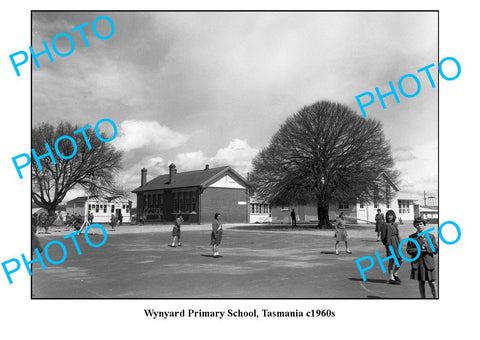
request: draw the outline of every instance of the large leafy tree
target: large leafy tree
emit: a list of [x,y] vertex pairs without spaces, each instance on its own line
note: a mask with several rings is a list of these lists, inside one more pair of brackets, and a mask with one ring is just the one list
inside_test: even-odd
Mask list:
[[[112,194],[117,193],[115,187],[115,175],[121,167],[122,152],[115,149],[111,144],[104,142],[97,138],[92,128],[85,131],[91,146],[90,149],[81,133],[73,134],[73,132],[81,128],[68,122],[60,122],[55,126],[48,123],[41,123],[32,129],[32,147],[36,152],[38,156],[47,153],[45,142],[49,145],[55,158],[56,164],[51,161],[50,157],[46,157],[40,160],[42,171],[32,156],[32,201],[48,211],[50,215],[54,214],[56,207],[62,202],[69,190],[75,188],[83,188],[92,195],[96,195],[106,192]],[[77,151],[74,157],[67,159],[60,158],[55,152],[54,146],[57,139],[65,135],[70,136],[76,140]],[[68,140],[64,139],[59,142],[58,148],[62,155],[69,156],[74,152],[74,145]],[[102,138],[108,139],[107,135]]]
[[360,200],[368,202],[374,199],[380,199],[385,193],[385,185],[381,183],[381,174],[385,173],[396,182],[398,174],[393,168],[394,164],[389,143],[385,138],[381,123],[376,120],[363,118],[345,105],[328,101],[321,101],[305,107],[286,119],[267,147],[260,151],[253,161],[253,169],[251,179],[255,191],[258,196],[269,201],[273,204],[316,204],[320,228],[328,225],[328,207],[331,200],[343,201]]

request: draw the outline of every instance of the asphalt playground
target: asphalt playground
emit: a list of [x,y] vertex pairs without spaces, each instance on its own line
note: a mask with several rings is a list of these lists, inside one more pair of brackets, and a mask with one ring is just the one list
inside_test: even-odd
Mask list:
[[[334,248],[335,241],[332,230],[319,230],[307,225],[293,230],[284,225],[224,225],[224,236],[219,249],[221,257],[216,258],[212,256],[209,225],[182,225],[181,247],[171,248],[171,225],[124,225],[113,231],[105,224],[108,235],[106,243],[97,249],[88,245],[83,235],[75,237],[83,254],[79,255],[72,241],[62,237],[74,231],[60,227],[51,227],[48,234],[39,232],[40,241],[44,247],[51,239],[61,241],[67,249],[67,258],[62,264],[54,265],[46,261],[47,270],[43,270],[38,262],[33,265],[32,288],[32,298],[112,298],[116,299],[129,298],[290,298],[380,299],[385,298],[419,298],[418,283],[410,279],[410,264],[404,262],[399,273],[402,285],[391,285],[386,283],[387,275],[383,273],[378,263],[366,273],[368,280],[364,283],[354,260],[366,256],[374,256],[376,250],[384,257],[385,250],[381,242],[377,242],[373,225],[348,225],[352,254],[346,254],[344,245],[340,242],[340,255],[335,255]],[[49,257],[55,260],[62,259],[62,250],[57,244],[48,249]],[[399,225],[402,239],[415,231],[410,224]],[[100,243],[103,237],[97,229],[96,234],[88,236],[93,243]]]

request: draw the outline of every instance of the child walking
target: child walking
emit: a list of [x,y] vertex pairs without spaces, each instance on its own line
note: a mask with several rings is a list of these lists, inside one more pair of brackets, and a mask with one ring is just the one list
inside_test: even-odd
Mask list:
[[414,227],[416,228],[417,232],[408,237],[416,241],[420,247],[420,251],[414,241],[408,241],[406,251],[414,258],[420,253],[419,257],[411,263],[411,273],[410,278],[414,280],[418,280],[421,298],[426,298],[425,287],[425,282],[427,281],[431,290],[433,298],[437,298],[437,291],[435,282],[436,280],[436,271],[434,259],[434,254],[438,254],[438,245],[435,236],[430,234],[428,235],[435,249],[430,245],[425,234],[420,236],[418,234],[425,230],[426,221],[420,216],[415,218],[414,223]]

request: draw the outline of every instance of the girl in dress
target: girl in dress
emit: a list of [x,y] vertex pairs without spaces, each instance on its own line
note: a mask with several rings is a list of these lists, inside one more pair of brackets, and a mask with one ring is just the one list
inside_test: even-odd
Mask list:
[[179,214],[176,219],[175,222],[172,232],[172,236],[173,238],[172,242],[171,247],[182,246],[180,242],[181,230],[181,225],[184,220],[181,214]]
[[348,235],[346,229],[345,230],[346,223],[343,212],[339,214],[339,216],[338,220],[335,225],[335,229],[336,231],[335,236],[336,240],[335,247],[335,251],[336,255],[339,255],[338,246],[340,241],[345,242],[346,252],[348,254],[352,254],[348,246]]
[[397,259],[400,266],[397,267],[393,259],[389,259],[388,268],[388,272],[389,278],[388,283],[391,284],[398,285],[402,282],[398,276],[398,272],[403,261],[398,249],[400,242],[398,227],[397,222],[395,224],[396,216],[393,210],[388,210],[385,215],[386,221],[381,229],[381,236],[382,242],[386,248],[386,256],[388,257],[392,255],[389,245],[393,250],[393,254]]
[[214,257],[220,256],[218,250],[218,246],[220,245],[222,237],[223,228],[219,218],[221,216],[220,213],[216,213],[214,217],[214,220],[212,224],[211,242],[213,254]]
[[[407,253],[413,257],[414,259],[420,250],[420,255],[417,260],[411,262],[411,273],[410,278],[414,280],[418,280],[421,298],[426,298],[425,289],[425,281],[427,281],[431,290],[433,298],[437,298],[437,291],[435,282],[436,278],[436,271],[434,259],[434,254],[438,254],[438,247],[435,236],[430,234],[428,236],[424,234],[420,236],[418,234],[424,230],[426,223],[422,217],[417,217],[414,221],[414,227],[416,228],[417,232],[408,237],[416,241],[420,247],[419,251],[416,244],[412,241],[407,242]],[[430,237],[434,250],[426,238]]]

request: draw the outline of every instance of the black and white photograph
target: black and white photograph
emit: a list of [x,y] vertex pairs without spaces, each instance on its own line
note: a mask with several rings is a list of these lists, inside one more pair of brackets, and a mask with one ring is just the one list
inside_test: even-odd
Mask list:
[[[415,233],[418,222],[426,228],[438,227],[438,76],[427,67],[438,60],[438,11],[375,12],[48,12],[36,11],[32,13],[32,49],[41,50],[44,37],[67,31],[52,41],[52,63],[47,53],[37,57],[41,66],[32,70],[32,146],[38,158],[32,158],[32,220],[41,244],[62,240],[43,251],[46,261],[33,264],[32,298],[438,298],[437,249],[431,246],[414,265],[403,260],[411,258],[402,240]],[[388,258],[392,245],[396,259]],[[54,149],[49,155],[46,142]]]
[[249,1],[187,0],[154,2],[26,0],[2,3],[0,76],[3,114],[1,140],[2,236],[0,240],[0,287],[2,338],[86,339],[93,338],[259,339],[328,338],[470,337],[475,332],[476,280],[474,272],[479,231],[476,225],[477,129],[480,117],[475,113],[479,72],[475,30],[477,8],[466,2],[411,1],[392,3],[375,0],[324,2],[307,0]]

